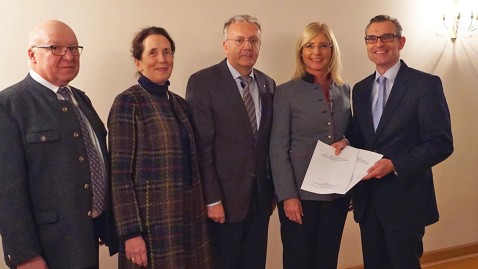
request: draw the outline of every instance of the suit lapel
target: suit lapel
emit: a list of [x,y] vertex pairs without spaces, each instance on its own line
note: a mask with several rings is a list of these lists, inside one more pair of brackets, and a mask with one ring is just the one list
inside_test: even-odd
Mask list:
[[359,121],[363,123],[363,126],[360,127],[365,138],[366,137],[371,138],[375,137],[373,122],[372,111],[372,96],[373,82],[375,75],[375,73],[365,79],[365,81],[356,90],[358,94],[353,94],[354,99],[354,106],[356,106],[353,110],[357,113],[357,117],[361,119]]
[[269,129],[267,128],[266,127],[267,123],[267,119],[270,117],[269,114],[272,110],[272,94],[271,96],[272,89],[268,89],[265,78],[258,73],[260,72],[255,72],[254,75],[257,82],[257,83],[261,105],[261,116],[259,128],[257,135],[258,137],[263,135],[265,130]]
[[102,134],[106,134],[106,130],[103,123],[101,121],[97,114],[93,111],[91,105],[86,101],[86,97],[83,93],[78,90],[72,88],[72,91],[74,95],[79,107],[83,113],[87,118],[89,123],[92,127],[100,143],[102,143]]
[[389,96],[381,118],[377,130],[376,135],[378,136],[383,130],[395,112],[402,99],[408,88],[406,84],[407,78],[407,70],[408,68],[405,63],[402,62],[399,71],[396,76],[394,84]]

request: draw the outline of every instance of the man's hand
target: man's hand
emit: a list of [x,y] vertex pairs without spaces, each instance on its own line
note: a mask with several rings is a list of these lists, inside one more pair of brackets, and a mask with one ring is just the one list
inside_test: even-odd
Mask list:
[[299,224],[302,224],[302,220],[303,212],[300,199],[298,198],[289,198],[291,199],[286,199],[283,204],[286,217],[290,220]]
[[22,263],[17,266],[17,269],[48,269],[48,267],[46,263],[43,258],[39,255],[33,258]]
[[368,174],[362,179],[364,180],[368,180],[372,178],[377,178],[379,179],[393,172],[395,172],[395,169],[391,160],[389,159],[383,158],[375,163],[372,167],[367,170]]
[[215,222],[223,224],[224,222],[225,224],[225,215],[224,208],[222,203],[217,204],[212,206],[207,206],[207,213],[209,218]]
[[132,262],[134,264],[135,264],[140,267],[146,267],[148,264],[147,254],[145,241],[144,240],[142,236],[138,236],[132,238],[125,241],[125,250],[126,258]]

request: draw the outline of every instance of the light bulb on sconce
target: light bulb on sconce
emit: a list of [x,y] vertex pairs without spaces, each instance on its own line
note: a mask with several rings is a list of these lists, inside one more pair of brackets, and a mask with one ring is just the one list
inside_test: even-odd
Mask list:
[[442,17],[444,26],[450,33],[450,39],[454,42],[457,38],[459,32],[468,32],[475,31],[478,27],[478,12],[474,14],[471,10],[470,16],[466,16],[464,20],[461,15],[461,12],[457,11],[456,15],[452,15],[447,17],[444,12]]

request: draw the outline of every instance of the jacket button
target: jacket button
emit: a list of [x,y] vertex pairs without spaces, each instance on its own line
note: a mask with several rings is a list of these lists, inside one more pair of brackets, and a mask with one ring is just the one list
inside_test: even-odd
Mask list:
[[92,217],[93,214],[92,211],[88,211],[88,215],[87,213],[88,217]]
[[84,189],[89,189],[90,188],[90,184],[85,184],[84,187]]
[[79,162],[84,162],[85,158],[82,156],[81,156],[78,158]]
[[12,260],[11,255],[7,255],[9,260],[11,261]]
[[62,111],[64,112],[68,112],[69,111],[68,107],[62,107]]
[[331,126],[331,122],[327,122],[327,125],[330,126]]
[[330,135],[328,135],[327,138],[331,139],[333,137]]
[[77,138],[81,135],[77,132],[74,132],[73,135],[74,138]]
[[40,138],[41,143],[42,142],[45,142],[47,139],[48,138],[44,135],[43,134]]

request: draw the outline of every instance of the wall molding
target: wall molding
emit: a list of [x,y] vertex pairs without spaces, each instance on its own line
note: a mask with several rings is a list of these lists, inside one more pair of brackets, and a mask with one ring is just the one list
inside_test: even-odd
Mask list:
[[478,254],[478,242],[471,243],[440,249],[427,252],[422,256],[421,261],[422,264],[431,263],[442,261],[450,259],[459,258],[459,257],[474,254]]
[[[452,259],[456,259],[460,257],[474,254],[478,254],[478,242],[475,242],[446,248],[425,252],[421,258],[421,264],[424,265],[430,263],[438,263],[438,262]],[[359,266],[349,267],[346,269],[364,269],[363,265]]]

